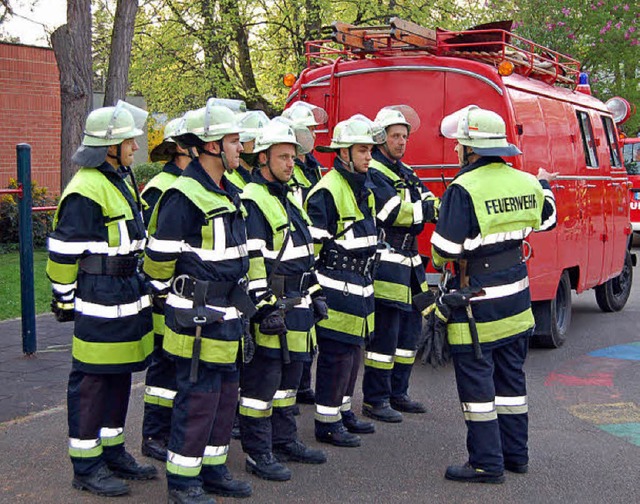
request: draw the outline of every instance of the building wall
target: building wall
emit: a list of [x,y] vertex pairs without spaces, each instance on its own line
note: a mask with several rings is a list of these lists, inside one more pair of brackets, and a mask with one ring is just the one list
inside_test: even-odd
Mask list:
[[[47,187],[51,194],[59,194],[60,182],[61,114],[59,73],[53,49],[0,42],[0,188],[6,188],[10,178],[17,178],[16,144],[27,143],[32,146],[32,180],[41,186]],[[139,149],[135,155],[135,164],[146,162],[148,158],[147,138],[146,134],[138,139]],[[101,108],[104,98],[104,93],[93,93],[93,108]],[[146,103],[142,97],[127,97],[127,101],[146,110]]]
[[5,43],[0,43],[0,187],[5,188],[10,178],[16,178],[16,144],[27,143],[32,146],[32,180],[56,193],[59,191],[60,179],[60,93],[59,74],[53,50],[45,48]]

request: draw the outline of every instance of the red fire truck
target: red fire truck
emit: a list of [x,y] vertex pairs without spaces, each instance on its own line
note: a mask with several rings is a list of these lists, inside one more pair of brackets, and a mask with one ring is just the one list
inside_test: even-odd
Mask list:
[[628,138],[622,138],[624,164],[630,181],[632,185],[630,189],[630,218],[632,227],[634,234],[634,238],[638,241],[640,234],[640,137]]
[[[443,117],[471,103],[495,111],[506,119],[508,139],[522,150],[523,155],[508,160],[514,167],[535,174],[541,166],[561,174],[552,186],[557,198],[558,225],[555,231],[531,235],[532,256],[528,262],[536,323],[535,343],[547,347],[558,347],[564,343],[571,318],[571,289],[579,293],[594,288],[599,307],[605,311],[620,311],[626,303],[630,292],[635,257],[630,253],[629,180],[623,164],[616,126],[605,104],[579,89],[580,64],[576,60],[517,36],[509,31],[510,23],[480,27],[458,32],[428,29],[394,17],[387,26],[361,27],[334,22],[332,40],[307,42],[307,67],[292,85],[287,104],[300,100],[323,107],[330,115],[327,129],[317,130],[317,144],[329,145],[329,133],[336,123],[360,112],[371,118],[385,105],[406,104],[416,110],[421,120],[420,129],[411,134],[404,162],[411,165],[434,193],[441,194],[458,169],[453,141],[440,135],[439,126]],[[432,226],[421,238],[421,251],[428,254]],[[324,164],[330,166],[330,160],[323,157]]]

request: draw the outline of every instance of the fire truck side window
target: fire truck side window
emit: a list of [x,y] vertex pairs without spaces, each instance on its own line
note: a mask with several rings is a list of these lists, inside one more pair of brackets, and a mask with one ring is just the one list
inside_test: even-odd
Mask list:
[[601,116],[604,129],[606,133],[611,165],[613,167],[621,167],[622,165],[620,158],[619,152],[620,152],[618,143],[617,138],[613,124],[612,119],[608,117]]
[[598,162],[596,154],[596,149],[592,126],[587,112],[577,111],[577,115],[580,127],[585,155],[586,167],[598,168]]
[[624,156],[624,161],[626,170],[629,175],[640,175],[640,143],[628,143],[623,146]]

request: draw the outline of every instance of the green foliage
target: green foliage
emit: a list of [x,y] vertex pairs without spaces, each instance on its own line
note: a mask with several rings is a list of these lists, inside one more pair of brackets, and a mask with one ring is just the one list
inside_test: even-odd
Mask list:
[[[2,261],[2,268],[0,268],[0,297],[3,301],[0,304],[0,320],[16,318],[21,316],[21,300],[19,254],[15,252],[9,253],[0,253],[0,261]],[[42,250],[34,250],[34,284],[36,308],[36,314],[44,313],[48,312],[51,300],[51,288],[50,283],[46,275],[46,270],[47,252]]]
[[[581,61],[583,71],[589,73],[592,93],[604,101],[614,96],[620,96],[640,107],[640,14],[637,3],[613,0],[569,0],[561,2],[554,2],[547,0],[530,0],[519,3],[519,9],[514,15],[518,23],[517,33],[560,52],[570,55]],[[637,114],[622,127],[626,133],[633,136],[640,130],[640,114]]]
[[143,187],[157,174],[163,169],[164,163],[160,162],[150,162],[146,163],[142,163],[134,166],[134,173],[136,180],[136,182],[139,187]]
[[[0,196],[0,244],[16,244],[19,240],[18,209],[18,196],[13,194]],[[48,211],[46,212],[35,212],[32,214],[33,218],[33,238],[34,246],[41,247],[45,245],[48,234],[51,230],[54,212]],[[34,207],[47,206],[55,206],[57,203],[56,199],[47,194],[47,188],[39,186],[36,182],[32,182],[32,195]],[[15,179],[10,179],[8,189],[18,189],[18,184]]]

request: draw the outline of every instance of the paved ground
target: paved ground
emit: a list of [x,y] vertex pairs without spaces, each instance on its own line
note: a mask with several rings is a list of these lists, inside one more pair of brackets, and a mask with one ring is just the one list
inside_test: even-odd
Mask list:
[[[592,293],[583,294],[575,304],[570,339],[564,347],[555,351],[533,350],[527,363],[531,412],[531,469],[528,475],[508,474],[505,485],[471,485],[445,481],[442,474],[449,463],[465,461],[465,427],[459,410],[452,367],[437,370],[417,365],[412,380],[412,395],[429,406],[427,415],[405,415],[405,421],[396,425],[377,424],[377,434],[364,436],[361,449],[325,447],[330,461],[322,466],[291,465],[295,477],[288,483],[265,482],[244,473],[244,458],[238,442],[233,440],[228,463],[234,475],[251,480],[255,494],[247,503],[276,504],[288,502],[356,504],[365,503],[533,503],[592,504],[638,502],[640,437],[633,433],[640,423],[639,379],[640,353],[633,354],[639,343],[640,289],[635,287],[629,304],[621,314],[603,314],[596,308]],[[38,353],[29,360],[22,356],[20,320],[0,322],[0,502],[33,503],[106,502],[102,499],[71,489],[72,473],[66,450],[66,422],[65,391],[70,359],[71,324],[58,324],[50,314],[38,317]],[[126,432],[128,449],[139,458],[143,373],[135,374],[135,378]],[[154,482],[133,482],[131,495],[117,500],[123,503],[166,502],[166,484],[161,463],[157,464],[162,476]],[[319,447],[313,437],[313,407],[303,406],[299,422],[300,438],[312,446]],[[361,393],[354,398],[356,412],[361,408]],[[224,498],[217,501],[228,504],[232,499]]]

